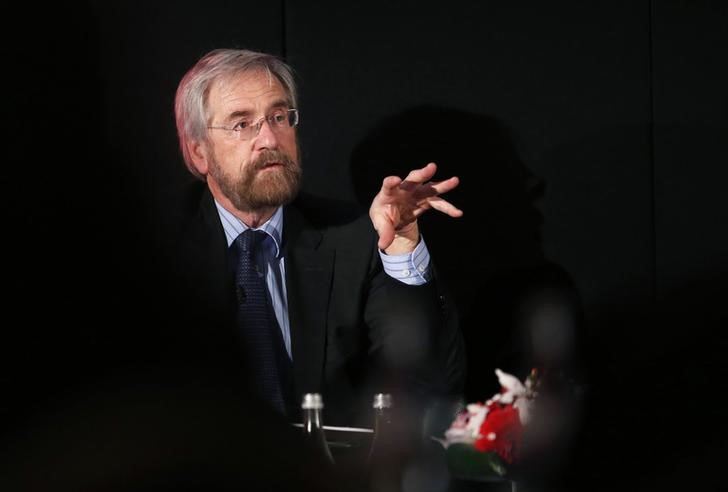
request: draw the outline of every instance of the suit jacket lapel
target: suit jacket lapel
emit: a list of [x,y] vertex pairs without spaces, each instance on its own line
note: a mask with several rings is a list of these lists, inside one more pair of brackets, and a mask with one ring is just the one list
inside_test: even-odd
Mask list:
[[188,261],[195,263],[188,265],[196,270],[196,277],[200,284],[199,294],[204,296],[203,302],[214,314],[214,319],[229,320],[232,313],[231,306],[230,288],[231,278],[227,260],[227,244],[224,233],[214,201],[209,191],[205,190],[200,202],[199,215],[193,226],[187,229],[187,233],[192,236],[188,243],[193,250],[188,254]]
[[205,240],[197,243],[201,250],[198,256],[202,261],[207,278],[209,283],[205,285],[213,287],[210,291],[213,297],[207,300],[219,309],[229,310],[231,277],[227,257],[227,242],[225,238],[225,232],[220,221],[220,217],[211,194],[207,191],[201,205],[200,210],[202,222],[201,226],[208,232],[204,233]]
[[297,209],[287,206],[284,212],[284,252],[286,264],[286,285],[288,300],[294,374],[297,397],[306,392],[317,392],[321,391],[325,358],[328,305],[332,280],[334,252],[320,247],[323,237],[321,232],[311,227]]

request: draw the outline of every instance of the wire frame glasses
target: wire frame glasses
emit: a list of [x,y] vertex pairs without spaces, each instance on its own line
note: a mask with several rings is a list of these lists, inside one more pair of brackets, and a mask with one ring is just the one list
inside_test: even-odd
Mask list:
[[287,109],[281,108],[273,111],[267,115],[254,122],[243,118],[231,127],[219,126],[208,126],[207,129],[225,130],[238,140],[249,140],[256,137],[259,133],[263,124],[267,122],[271,130],[275,132],[281,132],[296,127],[299,121],[299,117],[298,110],[294,108]]

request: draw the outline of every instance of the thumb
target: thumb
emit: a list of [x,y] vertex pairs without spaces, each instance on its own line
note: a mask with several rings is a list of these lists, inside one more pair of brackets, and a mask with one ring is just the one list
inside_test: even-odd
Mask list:
[[378,243],[378,247],[380,250],[384,250],[391,245],[394,240],[395,234],[394,228],[390,221],[380,215],[372,217],[372,221],[373,225],[379,237]]

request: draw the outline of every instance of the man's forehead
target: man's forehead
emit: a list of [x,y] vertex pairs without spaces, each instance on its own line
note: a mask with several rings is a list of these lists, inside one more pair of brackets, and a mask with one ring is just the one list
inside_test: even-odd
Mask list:
[[270,71],[263,69],[256,69],[235,73],[228,76],[219,78],[212,86],[210,92],[210,99],[213,104],[216,100],[222,103],[226,104],[235,103],[252,103],[259,99],[280,98],[287,98],[286,91],[280,82]]

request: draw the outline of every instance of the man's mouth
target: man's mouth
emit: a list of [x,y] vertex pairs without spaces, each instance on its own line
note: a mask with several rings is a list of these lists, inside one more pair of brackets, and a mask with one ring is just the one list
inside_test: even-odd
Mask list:
[[259,170],[271,169],[272,168],[283,166],[283,163],[274,161],[270,161],[272,162],[267,162],[259,166]]

